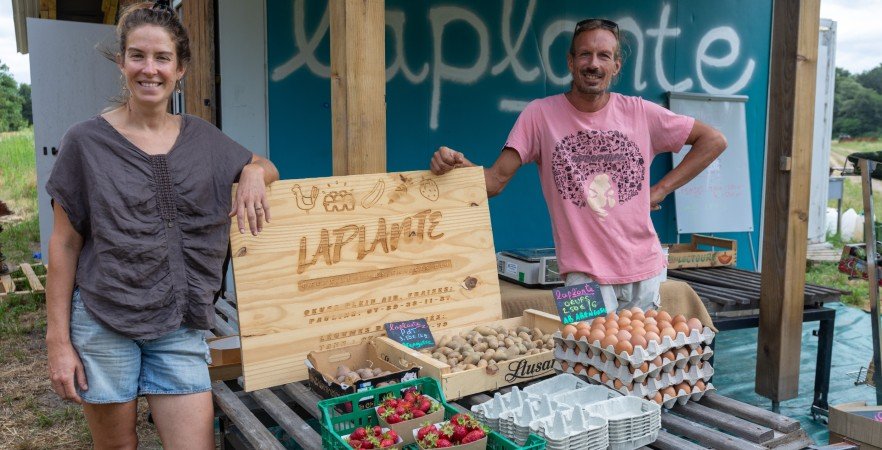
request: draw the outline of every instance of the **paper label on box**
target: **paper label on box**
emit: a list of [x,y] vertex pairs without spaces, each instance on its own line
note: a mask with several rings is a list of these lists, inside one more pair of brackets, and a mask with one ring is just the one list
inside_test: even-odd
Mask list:
[[506,265],[505,270],[506,274],[513,276],[517,275],[518,271],[518,265],[515,263],[508,262]]

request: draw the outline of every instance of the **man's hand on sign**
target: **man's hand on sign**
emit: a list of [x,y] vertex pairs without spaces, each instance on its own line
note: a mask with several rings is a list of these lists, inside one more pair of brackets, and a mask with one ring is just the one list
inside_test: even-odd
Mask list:
[[454,150],[444,146],[441,146],[434,154],[430,163],[431,171],[437,175],[442,175],[457,167],[462,167],[473,166],[473,164],[464,157],[463,153]]

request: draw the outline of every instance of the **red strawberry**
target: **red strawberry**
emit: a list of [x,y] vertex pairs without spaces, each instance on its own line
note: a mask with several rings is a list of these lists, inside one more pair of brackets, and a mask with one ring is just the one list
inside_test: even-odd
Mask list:
[[453,425],[453,431],[450,439],[454,442],[458,442],[462,440],[469,432],[467,428],[461,425]]
[[453,445],[450,440],[442,437],[436,441],[435,446],[437,448],[441,448],[452,447]]
[[468,417],[470,417],[466,414],[459,413],[455,414],[451,417],[450,422],[451,423],[455,425],[466,425]]
[[365,440],[361,442],[361,449],[371,449],[375,448],[375,447],[374,443],[370,440]]
[[350,438],[361,440],[367,437],[367,433],[364,427],[358,427],[350,434]]
[[374,426],[372,429],[374,437],[375,436],[381,436],[382,434],[382,428],[379,426]]
[[405,394],[403,398],[404,398],[404,400],[412,403],[416,398],[416,394],[412,390],[408,390]]
[[486,435],[484,431],[480,429],[474,430],[469,432],[461,441],[462,445],[463,444],[474,442],[483,439]]
[[399,406],[395,408],[395,413],[399,415],[403,414],[407,412],[407,410],[404,406],[400,405]]
[[384,434],[385,438],[393,440],[395,442],[397,442],[399,438],[398,434],[393,430],[389,430]]
[[377,409],[377,413],[382,416],[385,412],[386,411],[386,407],[381,405]]
[[413,418],[418,418],[423,417],[427,414],[421,410],[417,409],[417,410],[412,411]]
[[429,433],[433,432],[437,434],[438,428],[434,425],[426,425],[424,426],[418,430],[417,435],[417,439],[419,440],[423,440]]
[[383,439],[380,443],[380,448],[384,448],[389,447],[393,445],[397,442],[397,440],[385,439]]
[[449,422],[445,424],[439,429],[439,433],[442,438],[447,438],[445,439],[451,440],[453,435],[453,424]]
[[348,442],[349,445],[354,449],[359,449],[363,448],[362,445],[362,441],[355,439],[350,438]]
[[420,410],[424,412],[428,412],[432,405],[431,401],[425,398],[423,398],[420,402],[418,408]]

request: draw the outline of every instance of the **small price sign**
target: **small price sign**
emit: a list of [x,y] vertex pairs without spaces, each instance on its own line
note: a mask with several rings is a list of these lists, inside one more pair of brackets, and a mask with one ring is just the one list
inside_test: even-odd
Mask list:
[[435,346],[435,341],[431,333],[429,325],[424,318],[413,320],[385,323],[384,326],[387,336],[393,340],[409,348],[418,350],[419,349]]
[[560,287],[552,290],[556,306],[563,324],[568,324],[582,321],[607,314],[606,308],[602,298],[599,284],[593,281],[584,284]]

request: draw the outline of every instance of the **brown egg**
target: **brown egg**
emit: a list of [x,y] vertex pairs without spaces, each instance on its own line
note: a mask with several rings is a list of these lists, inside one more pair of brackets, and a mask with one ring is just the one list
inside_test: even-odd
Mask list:
[[592,328],[596,326],[602,325],[606,323],[607,321],[606,317],[601,316],[593,319],[591,323]]
[[697,318],[690,318],[686,323],[690,329],[694,329],[699,331],[700,333],[703,328],[703,325],[699,319]]
[[578,374],[582,374],[585,370],[585,366],[584,365],[580,363],[576,363],[573,367],[574,373]]
[[597,368],[593,367],[588,367],[587,371],[587,375],[589,378],[593,378],[595,376],[600,374],[600,372]]
[[631,339],[632,335],[632,333],[626,330],[620,330],[616,335],[618,341],[629,340]]
[[619,318],[620,321],[622,318],[626,318],[630,319],[632,316],[632,312],[629,310],[622,310],[618,312]]
[[567,372],[569,368],[569,362],[567,361],[561,361],[560,365],[563,372]]
[[684,337],[689,335],[689,328],[685,322],[676,322],[674,323],[673,324],[673,328],[676,333],[683,333]]
[[680,391],[685,391],[686,395],[691,393],[691,388],[688,383],[684,381],[677,385],[676,385],[675,389],[679,395]]
[[612,321],[608,321],[604,326],[608,333],[610,329],[614,330],[618,330],[620,328],[617,322]]
[[600,376],[600,381],[605,384],[606,383],[609,381],[609,376],[605,373],[601,373]]
[[647,341],[644,337],[644,336],[637,334],[633,334],[630,340],[630,342],[634,348],[641,347],[644,349],[648,348],[647,347]]
[[577,329],[575,336],[574,336],[576,340],[581,340],[582,338],[589,339],[591,334],[591,330],[587,328],[583,328],[581,329]]
[[633,352],[633,345],[627,340],[618,341],[615,347],[615,353],[618,355],[624,353],[630,356]]
[[671,324],[681,322],[685,323],[686,321],[686,319],[684,315],[680,314],[678,314],[671,319]]
[[658,311],[655,317],[659,322],[665,321],[667,322],[671,322],[672,318],[668,312],[664,311]]
[[663,364],[662,356],[658,356],[651,362],[657,367],[661,367]]
[[578,322],[574,325],[577,329],[581,329],[590,328],[590,324],[586,322]]
[[608,357],[607,357],[606,353],[600,353],[600,354],[599,358],[601,362],[605,363],[608,361]]
[[589,348],[585,350],[585,354],[588,359],[593,358],[594,354],[593,350]]
[[575,355],[579,355],[581,351],[579,347],[580,346],[574,346],[573,349],[573,351]]
[[644,312],[646,318],[653,318],[657,317],[658,311],[654,310],[655,309],[651,309]]
[[631,319],[627,317],[620,317],[618,321],[619,327],[621,327],[619,328],[626,327],[631,324]]
[[641,321],[641,322],[645,321],[646,318],[643,312],[636,312],[638,313],[633,313],[631,318],[632,322],[636,320],[637,321]]
[[644,329],[645,329],[646,332],[652,332],[658,334],[660,333],[660,329],[655,325],[651,324],[647,324]]
[[689,349],[686,347],[682,347],[677,349],[675,353],[676,353],[677,357],[680,358],[680,356],[688,358],[690,353]]
[[618,358],[614,359],[614,365],[616,368],[620,368],[621,367],[621,363]]
[[663,403],[663,397],[661,392],[656,392],[656,393],[651,400],[660,405]]
[[669,321],[659,320],[657,324],[657,327],[660,329],[668,328],[672,326],[671,322]]
[[701,346],[699,346],[695,348],[696,353],[700,355],[701,353],[702,355],[704,351]]
[[673,327],[666,327],[660,329],[660,336],[662,341],[666,336],[672,340],[676,338],[676,332]]
[[607,334],[601,341],[601,347],[605,349],[606,349],[611,346],[615,347],[618,342],[616,335],[612,334]]
[[607,323],[612,322],[616,322],[619,320],[619,316],[617,313],[613,312],[606,316]]
[[669,361],[673,361],[677,358],[676,357],[673,351],[669,350],[661,355],[662,357],[663,358],[668,360]]
[[571,336],[575,335],[577,329],[575,326],[571,325],[565,325],[561,331],[562,337],[567,338],[571,337]]
[[673,386],[668,387],[661,390],[662,395],[666,398],[672,398],[677,396],[677,393]]
[[639,369],[641,372],[646,373],[649,371],[649,364],[648,362],[644,362],[636,369]]
[[641,319],[634,318],[632,317],[630,325],[631,326],[635,328],[645,328],[645,324],[643,320]]
[[646,326],[653,325],[657,325],[658,321],[653,317],[647,316],[643,321],[645,325]]
[[693,392],[703,392],[706,390],[706,386],[704,382],[701,380],[697,380],[693,388]]
[[618,390],[622,388],[624,386],[621,380],[619,379],[615,379],[613,383],[614,389]]
[[702,370],[704,365],[704,361],[700,360],[696,362],[695,365],[698,369],[698,370]]
[[602,341],[606,335],[605,330],[595,329],[596,330],[591,330],[590,334],[588,338],[588,342],[593,344],[598,341]]
[[643,337],[646,339],[647,343],[652,342],[661,343],[661,339],[657,332],[649,331],[647,330]]

